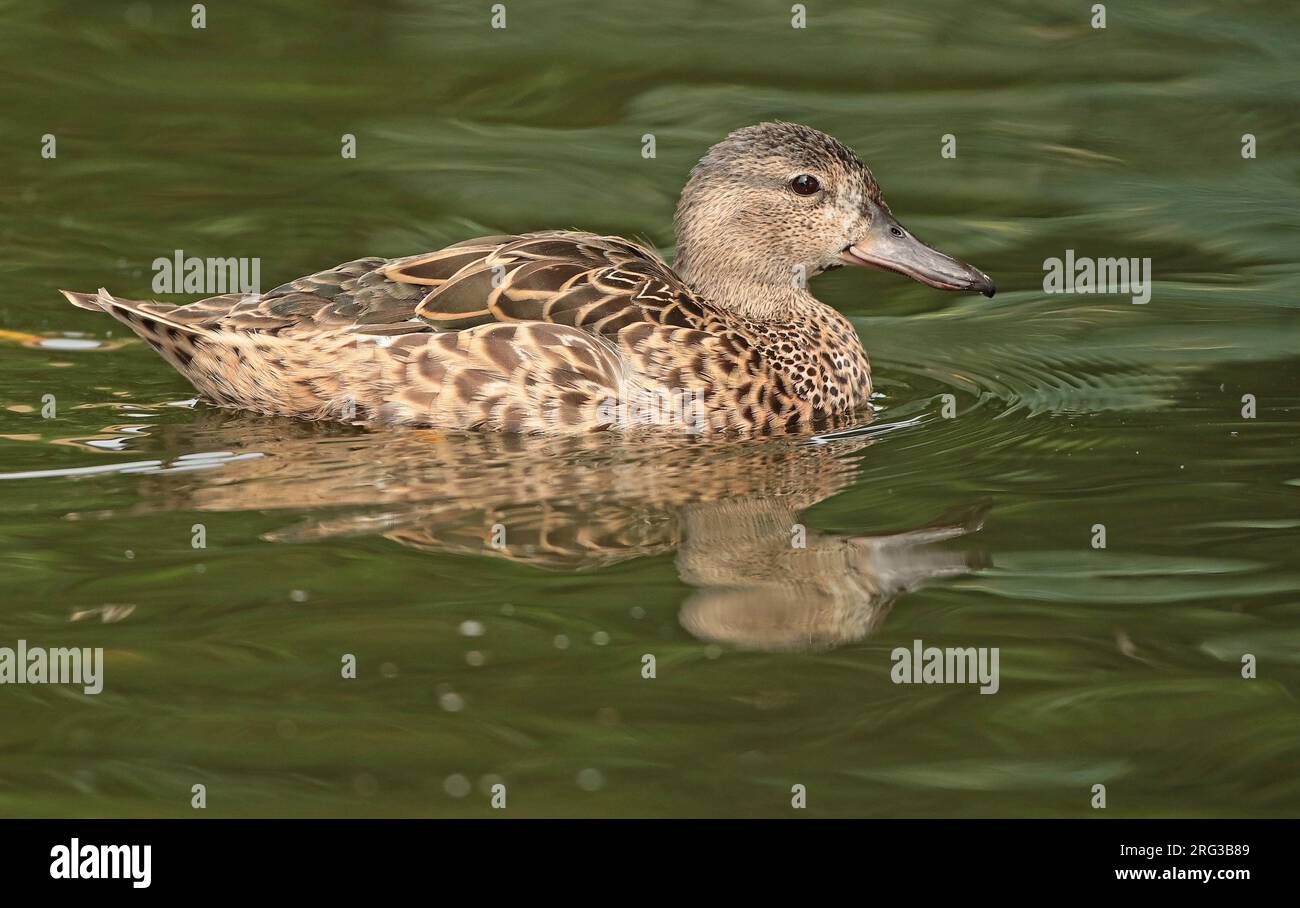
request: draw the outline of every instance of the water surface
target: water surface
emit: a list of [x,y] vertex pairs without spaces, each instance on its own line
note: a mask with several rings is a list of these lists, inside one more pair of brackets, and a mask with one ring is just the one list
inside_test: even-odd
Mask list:
[[[191,816],[191,786],[206,784],[211,815],[490,815],[489,788],[506,783],[509,815],[789,816],[792,785],[808,787],[808,814],[832,816],[1092,816],[1092,786],[1107,786],[1107,816],[1266,816],[1300,811],[1300,537],[1297,112],[1300,17],[1289,3],[1111,4],[1106,30],[1090,29],[1086,4],[810,3],[809,28],[795,31],[782,4],[508,4],[508,28],[490,29],[488,4],[408,1],[337,10],[304,3],[208,6],[207,28],[191,29],[187,5],[24,3],[2,7],[0,163],[0,568],[0,645],[103,646],[108,667],[102,695],[53,686],[0,687],[0,814],[26,816]],[[214,410],[116,322],[67,306],[57,287],[150,296],[151,261],[174,254],[260,257],[264,287],[362,255],[407,255],[477,235],[569,226],[642,237],[670,255],[675,197],[692,162],[731,129],[772,117],[803,121],[839,136],[868,160],[905,225],[997,278],[997,298],[944,294],[889,274],[838,271],[813,287],[854,321],[874,361],[881,409],[870,431],[817,444],[581,443],[301,424]],[[1151,257],[1152,300],[1043,293],[1043,260],[1072,250],[1090,256]],[[920,639],[928,645],[1000,648],[1000,689],[892,684],[890,652]],[[341,655],[355,654],[360,677],[340,679]],[[342,135],[357,136],[356,160],[339,156]],[[957,136],[957,158],[940,158],[942,135]],[[1242,654],[1257,657],[1258,678],[1241,678]],[[1241,158],[1243,133],[1256,136],[1258,158]],[[40,157],[44,134],[57,137],[57,158]]]

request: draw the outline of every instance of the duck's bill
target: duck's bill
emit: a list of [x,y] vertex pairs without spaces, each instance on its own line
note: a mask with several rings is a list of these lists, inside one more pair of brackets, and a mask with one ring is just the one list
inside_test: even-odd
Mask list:
[[888,215],[875,217],[870,233],[864,238],[841,251],[841,260],[848,264],[867,266],[898,273],[934,287],[947,290],[973,290],[991,298],[997,289],[988,275],[961,261],[945,254],[920,241]]

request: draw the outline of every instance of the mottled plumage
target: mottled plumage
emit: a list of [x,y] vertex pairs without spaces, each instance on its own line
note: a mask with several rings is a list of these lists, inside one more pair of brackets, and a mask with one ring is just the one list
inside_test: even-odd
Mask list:
[[[850,322],[807,292],[806,277],[848,261],[892,267],[848,254],[871,229],[895,224],[868,169],[845,146],[817,131],[790,124],[767,124],[738,131],[710,151],[693,172],[678,207],[678,267],[672,269],[652,251],[628,240],[572,231],[471,239],[431,253],[396,259],[362,258],[255,295],[226,294],[182,306],[118,299],[102,289],[96,294],[64,293],[78,307],[108,312],[142,336],[213,404],[294,417],[535,433],[620,430],[652,424],[694,432],[770,435],[822,430],[853,420],[865,407],[872,387],[868,359]],[[790,179],[815,174],[817,192],[795,192]]]

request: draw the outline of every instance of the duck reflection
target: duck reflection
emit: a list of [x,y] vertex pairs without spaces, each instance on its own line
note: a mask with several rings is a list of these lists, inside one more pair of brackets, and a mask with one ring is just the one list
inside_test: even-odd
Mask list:
[[983,510],[958,511],[921,528],[876,537],[824,533],[804,524],[802,512],[852,484],[860,455],[872,440],[861,437],[815,443],[788,441],[702,443],[686,438],[544,438],[402,429],[356,430],[207,409],[193,422],[165,429],[160,436],[171,462],[195,463],[195,451],[224,451],[222,466],[146,478],[142,507],[150,510],[303,511],[306,517],[266,535],[270,540],[296,542],[353,535],[379,535],[413,549],[500,557],[550,570],[586,570],[634,558],[674,551],[679,577],[694,589],[680,611],[681,625],[696,638],[741,648],[768,650],[824,649],[862,639],[877,629],[897,597],[933,579],[966,574],[980,565],[980,555],[932,548],[932,544],[978,530]]

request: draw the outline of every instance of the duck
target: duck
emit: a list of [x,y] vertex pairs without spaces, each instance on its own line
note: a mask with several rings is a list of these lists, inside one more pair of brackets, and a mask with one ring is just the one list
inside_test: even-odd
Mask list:
[[60,291],[77,307],[109,314],[148,343],[213,405],[272,416],[522,434],[622,433],[647,428],[745,436],[800,435],[851,425],[871,410],[872,370],[858,333],[847,318],[811,294],[808,279],[842,265],[864,266],[896,272],[939,289],[995,294],[989,275],[920,241],[894,217],[870,168],[844,143],[807,125],[776,121],[740,128],[710,148],[690,172],[675,212],[676,249],[672,266],[649,247],[621,237],[563,230],[472,238],[435,251],[396,258],[363,257],[259,293],[228,293],[182,305],[118,298],[102,287],[95,294]]

